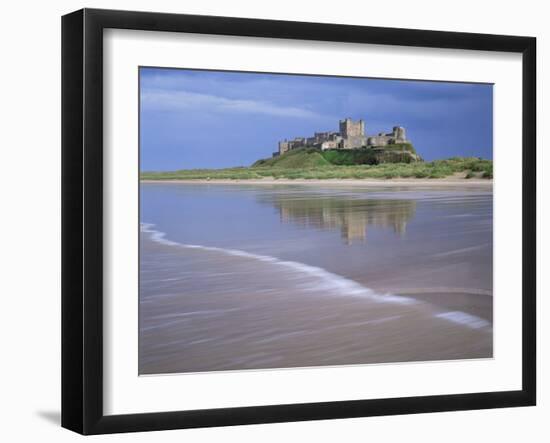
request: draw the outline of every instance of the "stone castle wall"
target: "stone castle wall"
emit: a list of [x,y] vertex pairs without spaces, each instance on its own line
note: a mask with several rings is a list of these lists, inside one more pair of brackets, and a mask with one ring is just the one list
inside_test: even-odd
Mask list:
[[339,124],[340,133],[343,138],[356,137],[365,135],[365,127],[363,119],[355,122],[349,118],[340,121]]
[[409,143],[405,135],[405,128],[397,126],[393,128],[392,133],[385,134],[381,133],[376,136],[369,136],[367,140],[367,146],[385,146],[389,144],[396,144]]
[[354,149],[366,146],[386,146],[390,144],[410,143],[406,138],[405,127],[394,126],[391,133],[380,133],[377,135],[365,135],[365,124],[363,120],[353,121],[350,117],[339,121],[339,132],[317,132],[311,137],[297,137],[292,140],[286,140],[279,142],[278,151],[273,155],[281,155],[293,149],[304,147],[316,147],[324,150],[329,149]]

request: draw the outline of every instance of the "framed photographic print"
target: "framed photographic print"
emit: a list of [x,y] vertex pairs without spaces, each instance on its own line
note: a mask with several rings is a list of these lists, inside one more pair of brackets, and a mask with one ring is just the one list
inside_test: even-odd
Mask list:
[[535,78],[536,42],[534,38],[250,19],[84,9],[62,17],[62,157],[63,163],[62,426],[83,434],[93,434],[535,405],[536,394],[535,171]]

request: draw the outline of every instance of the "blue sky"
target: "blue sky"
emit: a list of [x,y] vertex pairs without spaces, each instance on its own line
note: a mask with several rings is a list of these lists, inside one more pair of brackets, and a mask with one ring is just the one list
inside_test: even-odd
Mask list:
[[198,168],[216,168],[249,165],[260,158],[270,157],[280,139],[311,135],[316,131],[338,131],[338,120],[347,117],[364,120],[367,134],[390,132],[393,126],[405,126],[408,137],[426,161],[454,156],[475,156],[492,159],[493,130],[492,113],[493,90],[491,85],[476,84],[335,77],[326,77],[152,68],[140,68],[140,142],[141,170],[168,170]]

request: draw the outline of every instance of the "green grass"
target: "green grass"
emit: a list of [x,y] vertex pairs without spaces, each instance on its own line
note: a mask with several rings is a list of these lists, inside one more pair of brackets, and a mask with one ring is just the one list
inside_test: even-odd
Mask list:
[[375,153],[372,149],[355,149],[353,150],[331,150],[321,151],[320,154],[327,162],[333,165],[347,166],[356,165],[369,165],[378,164],[378,160]]
[[371,178],[380,179],[403,178],[443,178],[459,173],[466,175],[472,173],[471,177],[480,177],[489,179],[493,177],[493,166],[492,161],[478,158],[469,158],[455,157],[450,159],[427,162],[403,163],[387,163],[375,165],[362,164],[358,165],[335,165],[330,163],[318,151],[309,153],[305,158],[293,158],[289,153],[279,159],[288,155],[289,159],[281,167],[281,162],[277,162],[275,167],[269,159],[258,165],[257,161],[253,167],[245,167],[221,169],[196,169],[165,172],[141,172],[141,179],[152,180],[162,180],[181,179],[185,180],[202,179],[237,179],[241,180],[269,178],[282,179],[367,179]]
[[396,144],[384,146],[383,148],[362,148],[341,150],[343,149],[322,150],[314,148],[299,148],[291,150],[283,155],[271,158],[259,160],[252,165],[253,168],[261,167],[282,168],[307,168],[331,165],[347,166],[358,165],[373,165],[385,162],[410,162],[410,156],[408,153],[416,154],[414,147],[410,144]]
[[309,168],[321,167],[330,165],[330,162],[322,155],[322,151],[311,148],[303,148],[299,149],[293,150],[281,156],[259,160],[252,165],[252,168],[264,167],[288,169]]

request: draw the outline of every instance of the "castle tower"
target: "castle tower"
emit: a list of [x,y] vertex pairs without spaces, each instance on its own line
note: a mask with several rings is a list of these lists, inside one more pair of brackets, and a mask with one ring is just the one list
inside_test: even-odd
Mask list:
[[393,135],[395,139],[396,143],[401,143],[406,141],[405,127],[394,126],[396,127],[393,127]]
[[350,118],[346,118],[345,120],[340,120],[339,125],[340,133],[343,138],[347,138],[359,136],[365,136],[365,125],[363,120],[354,121]]
[[290,143],[285,139],[284,141],[280,141],[278,144],[278,147],[279,155],[283,155],[284,154],[290,150]]

